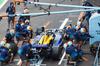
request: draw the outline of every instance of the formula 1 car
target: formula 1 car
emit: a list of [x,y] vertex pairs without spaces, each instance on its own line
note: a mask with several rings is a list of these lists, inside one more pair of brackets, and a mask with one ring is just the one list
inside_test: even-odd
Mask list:
[[44,30],[43,32],[44,28],[43,27],[37,28],[37,35],[34,39],[34,40],[36,43],[36,44],[33,48],[37,49],[36,50],[35,54],[34,53],[33,51],[34,56],[36,54],[37,52],[40,56],[41,57],[45,56],[46,57],[50,57],[54,60],[60,59],[61,55],[62,55],[63,45],[63,40],[64,42],[63,37],[63,31],[58,29],[49,29],[51,30],[45,29],[45,32]]

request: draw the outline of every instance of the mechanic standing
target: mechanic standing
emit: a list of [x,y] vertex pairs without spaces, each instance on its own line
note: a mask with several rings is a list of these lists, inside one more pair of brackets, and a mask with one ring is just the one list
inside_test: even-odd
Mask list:
[[89,2],[87,0],[83,0],[82,2],[82,6],[89,6],[93,7],[93,5]]
[[[22,30],[22,34],[21,34],[23,38],[23,42],[27,42],[26,43],[30,41],[28,40],[30,40],[28,36],[29,36],[29,32],[31,31],[27,31],[27,27],[30,26],[30,30],[31,30],[31,26],[29,25],[30,24],[25,21],[26,22],[21,24]],[[21,43],[20,47],[22,47],[22,44],[24,43]],[[32,30],[30,34],[31,36],[32,34]]]
[[[10,2],[10,6],[6,9],[6,13],[10,15],[13,14],[15,14],[15,10],[14,3],[12,2]],[[12,27],[14,30],[14,23],[15,17],[11,17],[13,16],[9,17],[8,18],[8,29],[5,31],[8,32],[9,30],[11,20],[12,22]]]
[[[27,4],[25,3],[24,2],[23,7],[26,8]],[[27,0],[22,0],[25,1],[29,1]]]
[[71,39],[69,40],[72,41],[73,39],[73,35],[75,32],[76,31],[72,28],[70,27],[72,26],[67,26],[67,29],[65,34],[64,35],[65,40],[67,38]]
[[83,43],[83,41],[87,39],[87,37],[93,38],[95,37],[90,36],[87,32],[86,34],[86,29],[85,28],[81,28],[80,30],[75,33],[74,32],[74,37],[73,41],[76,46],[81,50],[81,47]]
[[21,34],[22,34],[22,26],[21,28],[22,20],[20,19],[19,18],[18,22],[15,27],[15,32],[16,30],[15,36],[17,41],[16,42],[17,46],[19,42],[20,40],[22,45],[23,41],[23,38]]
[[[30,20],[30,16],[22,16],[18,19],[22,19],[22,20],[25,24],[25,20],[28,20],[26,19]],[[26,8],[25,7],[23,15],[24,14],[28,14],[29,12],[30,11]]]
[[[88,12],[86,12],[86,13],[82,18],[82,23],[86,17],[86,20],[89,26],[89,19],[91,15],[90,16],[91,11]],[[82,2],[82,6],[86,6],[93,7],[93,5],[89,2],[87,0],[83,0]]]
[[[33,35],[33,31],[31,26],[27,26],[27,28],[23,29],[23,35],[22,33],[23,39],[24,42],[29,42]],[[22,47],[22,43],[20,46]]]
[[18,52],[21,59],[21,61],[19,65],[20,66],[22,66],[23,62],[25,62],[25,66],[29,66],[27,64],[29,53],[30,53],[30,49],[36,44],[34,41],[30,41],[30,43],[27,43],[20,48]]

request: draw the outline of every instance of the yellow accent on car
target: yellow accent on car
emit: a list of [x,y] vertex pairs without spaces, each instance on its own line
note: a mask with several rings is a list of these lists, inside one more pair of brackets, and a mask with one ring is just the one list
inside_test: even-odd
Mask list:
[[54,39],[54,37],[52,37],[48,39],[44,44],[50,44],[50,41]]
[[39,41],[38,44],[42,44],[44,36],[44,34]]
[[50,41],[54,39],[54,37],[50,37],[50,39],[48,35],[47,36],[46,34],[44,39],[44,35],[43,35],[38,43],[39,44],[50,44]]
[[95,46],[93,45],[93,47],[97,47]]
[[92,47],[92,45],[89,46]]
[[44,45],[49,38],[48,35],[45,35],[44,41],[43,43]]

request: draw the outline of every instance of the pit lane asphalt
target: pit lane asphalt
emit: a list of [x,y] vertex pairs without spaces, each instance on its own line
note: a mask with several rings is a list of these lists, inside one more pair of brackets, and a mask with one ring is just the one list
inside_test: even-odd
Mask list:
[[[45,25],[48,21],[53,21],[46,27],[49,28],[59,28],[62,23],[62,22],[65,18],[69,18],[69,22],[67,24],[68,26],[71,22],[72,25],[75,25],[77,21],[79,14],[80,13],[70,13],[68,14],[64,14],[50,15],[48,17],[48,15],[36,17],[32,17],[31,20],[31,24],[34,31],[35,31],[37,27]],[[0,41],[2,40],[6,33],[7,25],[7,19],[5,16],[2,20],[1,22],[0,20]],[[94,56],[87,54],[85,54],[82,56],[88,59],[88,61],[79,62],[78,65],[79,66],[92,66],[94,60]],[[54,61],[51,59],[44,59],[43,64],[46,64],[46,66],[58,66],[58,62],[60,61]],[[34,7],[34,5],[32,4],[28,4],[27,7],[29,8],[29,12],[32,13],[36,13],[43,12],[43,10],[39,10],[39,9],[38,7]],[[82,1],[81,3],[81,0],[72,0],[74,1],[68,0],[64,0],[66,1],[62,2],[62,4],[66,4],[73,5],[71,4],[76,5],[81,5]],[[62,11],[71,10],[75,8],[71,8],[57,7],[51,7],[51,11]],[[6,14],[5,12],[7,7],[8,7],[10,2],[12,1],[13,3],[13,0],[9,0],[3,7],[0,11],[0,15]],[[89,42],[87,41],[85,45],[84,44],[82,48],[84,53],[90,53],[89,50]],[[63,0],[40,0],[40,2],[53,3],[59,3]],[[23,4],[19,5],[17,5],[17,14],[19,14],[20,12],[20,15],[23,11]],[[61,65],[62,66],[66,66],[66,62],[64,60]],[[11,66],[17,66],[18,61],[14,61],[15,63],[16,64]],[[19,56],[17,55],[16,54],[15,59],[19,59]],[[29,62],[28,62],[28,66],[31,66],[29,65],[33,63]],[[87,25],[87,23],[88,22],[84,21],[84,24]],[[42,6],[45,8],[47,8],[47,6]],[[3,65],[6,66],[8,66],[8,64]],[[28,1],[32,1],[34,0],[30,0]],[[18,16],[17,19],[19,18]],[[34,36],[35,38],[35,33]],[[22,65],[24,66],[24,64]],[[70,66],[69,64],[68,66]]]

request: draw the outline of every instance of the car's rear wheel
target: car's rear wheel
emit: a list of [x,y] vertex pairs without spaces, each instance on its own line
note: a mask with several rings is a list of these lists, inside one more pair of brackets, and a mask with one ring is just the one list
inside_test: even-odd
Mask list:
[[55,60],[59,60],[61,58],[62,52],[61,47],[55,46],[53,47],[52,48],[52,59]]
[[99,45],[99,41],[98,41],[94,42],[94,43],[90,45],[90,51],[95,55],[97,51]]
[[11,47],[11,50],[14,55],[17,53],[17,49],[18,49],[16,44],[12,42],[10,43]]

